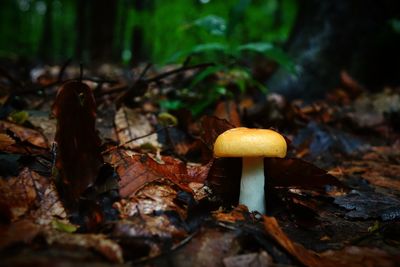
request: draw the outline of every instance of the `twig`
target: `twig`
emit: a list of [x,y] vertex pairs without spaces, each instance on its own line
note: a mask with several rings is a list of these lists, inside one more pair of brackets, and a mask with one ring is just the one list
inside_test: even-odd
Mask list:
[[79,83],[80,82],[82,82],[83,74],[83,64],[81,61],[79,65],[80,67]]
[[59,72],[57,81],[60,82],[62,82],[62,79],[66,69],[71,62],[72,60],[71,58],[67,60],[62,66]]
[[137,81],[142,80],[143,80],[144,77],[147,72],[153,64],[152,63],[148,63],[139,76],[139,79],[138,77]]
[[187,66],[183,65],[183,66],[173,70],[160,74],[152,78],[147,79],[146,82],[150,83],[164,78],[171,75],[184,71],[195,69],[207,68],[208,67],[215,66],[215,63],[201,63],[203,64],[199,64],[191,66]]

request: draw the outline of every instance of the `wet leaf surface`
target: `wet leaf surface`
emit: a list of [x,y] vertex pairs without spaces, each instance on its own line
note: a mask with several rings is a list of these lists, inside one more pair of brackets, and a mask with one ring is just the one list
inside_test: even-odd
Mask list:
[[[148,83],[134,99],[124,99],[132,106],[115,105],[117,94],[125,95],[130,81],[115,75],[116,83],[89,78],[83,83],[75,81],[65,83],[59,91],[53,110],[58,126],[50,115],[50,103],[39,94],[20,95],[25,109],[2,107],[4,117],[24,124],[0,121],[0,250],[1,266],[165,266],[395,266],[400,262],[398,249],[400,244],[400,186],[399,181],[400,145],[397,118],[399,93],[396,88],[373,94],[366,91],[345,71],[341,77],[344,87],[332,90],[326,98],[313,102],[298,100],[289,102],[281,95],[269,94],[264,104],[245,94],[210,105],[205,116],[198,119],[184,110],[165,110],[161,103],[182,88],[182,76],[189,82],[193,74],[176,75],[172,78]],[[238,205],[241,169],[241,158],[213,158],[212,147],[217,136],[235,125],[242,125],[266,128],[277,127],[287,138],[290,157],[265,159],[267,213],[269,217],[249,212],[246,206]],[[49,150],[54,135],[59,146],[58,150]],[[51,87],[45,94],[54,97],[57,88]],[[49,85],[55,78],[37,83]],[[143,66],[132,70],[140,75]],[[151,75],[157,77],[156,69],[150,68]],[[97,112],[93,97],[100,106]],[[62,174],[57,175],[54,162]],[[79,74],[79,68],[73,68],[75,75]]]
[[400,256],[393,257],[387,253],[376,248],[375,249],[359,247],[347,247],[339,251],[328,251],[319,254],[307,249],[300,245],[291,241],[281,229],[275,218],[264,216],[264,225],[268,235],[275,239],[285,250],[306,266],[366,266],[364,265],[373,266],[395,266]]
[[383,221],[399,219],[400,217],[400,201],[394,197],[388,196],[374,192],[360,192],[354,190],[348,194],[344,196],[340,196],[335,198],[335,203],[349,211],[345,214],[348,218],[357,219],[372,219],[381,218]]

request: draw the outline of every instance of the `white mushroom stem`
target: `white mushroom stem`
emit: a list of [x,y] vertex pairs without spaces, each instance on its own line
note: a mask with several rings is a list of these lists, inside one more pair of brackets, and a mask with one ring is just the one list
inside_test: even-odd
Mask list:
[[242,172],[240,191],[239,203],[247,206],[250,211],[257,211],[264,215],[265,212],[265,201],[264,186],[265,182],[264,173],[264,162],[263,157],[243,157]]

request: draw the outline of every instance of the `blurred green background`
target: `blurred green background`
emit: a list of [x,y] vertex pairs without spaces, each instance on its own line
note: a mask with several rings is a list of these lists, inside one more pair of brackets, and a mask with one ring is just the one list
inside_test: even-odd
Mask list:
[[[132,64],[148,61],[160,64],[182,60],[192,52],[203,52],[209,57],[217,57],[219,49],[232,55],[242,49],[249,49],[264,52],[272,47],[279,47],[286,41],[294,23],[298,8],[296,0],[173,0],[166,1],[158,0],[144,0],[140,1],[118,0],[113,1],[101,0],[97,1],[81,0],[1,0],[0,5],[0,57],[12,59],[18,57],[49,62],[59,62],[70,58],[87,62],[100,62],[109,61],[117,63]],[[273,53],[272,57],[279,57],[279,53]],[[252,44],[246,48],[245,44]]]

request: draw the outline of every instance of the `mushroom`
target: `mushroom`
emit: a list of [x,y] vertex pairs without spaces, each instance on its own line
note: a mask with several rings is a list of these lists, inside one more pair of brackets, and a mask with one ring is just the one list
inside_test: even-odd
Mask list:
[[253,129],[242,127],[227,130],[218,136],[214,144],[214,157],[242,157],[242,174],[241,179],[239,203],[247,206],[250,211],[257,211],[261,213],[265,213],[265,198],[264,187],[265,183],[264,170],[264,157],[278,157],[282,158],[286,156],[287,146],[286,142],[283,136],[273,130],[265,129]]

